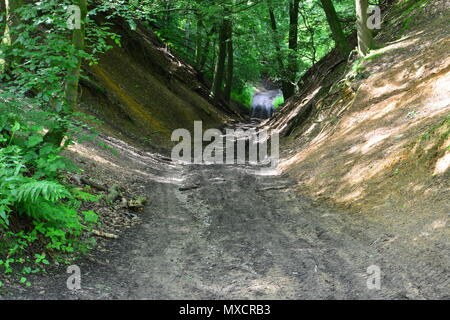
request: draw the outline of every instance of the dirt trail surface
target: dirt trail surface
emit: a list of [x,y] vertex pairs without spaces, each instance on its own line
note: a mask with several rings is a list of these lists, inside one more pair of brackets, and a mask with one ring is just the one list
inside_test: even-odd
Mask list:
[[[66,284],[68,276],[64,267],[50,277],[36,277],[31,288],[4,296],[15,299],[360,299],[367,298],[396,299],[419,298],[444,298],[449,290],[446,272],[448,268],[448,247],[426,252],[420,257],[407,257],[386,252],[384,245],[390,238],[380,227],[316,204],[294,192],[296,184],[286,176],[263,174],[259,167],[228,165],[176,165],[161,156],[143,152],[112,138],[107,138],[106,142],[120,152],[120,157],[93,146],[75,146],[72,150],[83,163],[86,170],[102,179],[118,182],[147,195],[150,201],[144,212],[139,215],[143,223],[122,233],[118,240],[107,240],[106,249],[93,254],[96,262],[87,259],[79,264],[82,274],[82,290],[68,291]],[[382,272],[381,290],[367,290],[367,268],[372,265],[380,266]]]

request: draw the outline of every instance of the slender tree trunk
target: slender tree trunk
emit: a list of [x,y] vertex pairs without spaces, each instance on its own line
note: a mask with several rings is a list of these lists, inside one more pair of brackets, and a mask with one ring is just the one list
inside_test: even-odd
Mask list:
[[285,100],[286,100],[295,94],[295,85],[296,77],[298,70],[297,58],[298,44],[298,28],[299,0],[290,0],[289,3],[290,27],[289,28],[289,46],[288,67],[287,72],[288,78],[286,82],[283,87],[283,93]]
[[163,4],[165,11],[166,9],[164,19],[165,20],[166,28],[170,28],[170,26],[172,22],[172,18],[170,10],[171,8],[171,1],[169,0],[165,0]]
[[[6,9],[5,0],[0,0],[0,17],[3,22],[6,20]],[[5,29],[3,28],[1,29],[0,30],[0,35],[4,35]]]
[[322,5],[326,15],[328,23],[332,32],[332,36],[335,42],[337,48],[343,58],[347,59],[350,53],[351,49],[342,29],[338,16],[334,7],[331,0],[321,0]]
[[216,64],[212,92],[213,92],[215,103],[222,97],[222,90],[225,74],[225,66],[227,50],[227,35],[228,31],[227,24],[227,18],[224,18],[221,25],[219,32],[219,50]]
[[10,33],[10,30],[18,26],[21,22],[19,15],[15,12],[18,9],[22,6],[23,2],[23,0],[5,0],[4,4],[6,15],[6,27],[5,34],[8,38],[9,44],[13,44],[17,39],[18,37],[17,31],[16,33]]
[[[78,100],[78,92],[80,73],[82,61],[81,57],[78,56],[76,65],[73,68],[69,70],[65,86],[65,101],[60,115],[64,117],[70,115],[76,107]],[[74,29],[72,33],[72,44],[78,52],[84,50],[85,46],[85,25],[87,13],[87,0],[75,0],[74,4],[79,6],[81,10],[81,29]],[[56,145],[60,145],[67,131],[65,125],[49,131],[46,135],[44,139],[45,142],[50,142]]]
[[205,47],[203,51],[201,51],[201,56],[200,54],[199,61],[197,67],[199,71],[200,72],[204,72],[205,67],[210,50],[211,44],[211,39],[209,36],[206,40],[205,45]]
[[[212,38],[215,32],[215,27],[214,25],[206,36],[206,41],[204,50],[200,50],[201,52],[201,56],[199,62],[198,69],[200,72],[204,72],[207,61],[211,48],[211,46]],[[215,48],[215,43],[213,43],[213,48]],[[215,65],[215,63],[212,64]]]
[[306,28],[310,34],[310,43],[311,47],[312,55],[310,59],[312,63],[312,65],[315,65],[316,63],[317,47],[316,49],[315,42],[315,38],[314,40],[315,34],[315,28],[309,23],[305,13],[304,14],[303,10],[299,10],[299,13],[302,17],[304,24]]
[[[189,17],[187,17],[188,22],[187,23],[185,31],[185,39],[184,44],[185,48],[189,48],[190,47],[191,37],[191,18]],[[186,52],[189,53],[189,51]]]
[[212,61],[210,65],[210,72],[213,76],[214,78],[215,73],[215,69],[217,62],[217,49],[216,51],[218,41],[217,37],[214,37],[212,47]]
[[283,61],[280,42],[279,36],[278,32],[276,19],[273,7],[271,1],[269,4],[269,14],[271,25],[273,37],[272,36],[276,51],[276,58],[278,65],[279,69],[283,75],[285,72],[285,67]]
[[227,43],[227,55],[228,59],[227,64],[227,68],[226,81],[224,93],[224,98],[226,102],[230,102],[231,100],[231,94],[233,82],[234,60],[233,37],[233,25],[231,19],[227,21],[228,36]]
[[[67,108],[65,111],[66,114],[72,113],[77,104],[78,96],[78,91],[80,72],[82,61],[81,57],[78,57],[76,66],[71,69],[68,74],[68,78],[66,82],[65,95],[67,102]],[[81,10],[81,19],[82,21],[80,30],[74,29],[72,36],[72,43],[77,51],[81,51],[85,49],[85,24],[87,12],[87,0],[76,0]]]
[[201,17],[197,15],[196,37],[195,60],[196,66],[199,67],[202,55],[202,53],[205,49],[206,48],[202,48],[203,40],[202,32],[203,30],[203,25],[201,19]]
[[[14,33],[10,31],[20,25],[21,21],[19,16],[15,11],[22,6],[24,0],[4,0],[4,6],[6,21],[4,32],[4,40],[5,44],[9,46],[14,45],[18,37],[17,31],[16,29]],[[4,65],[2,69],[6,71],[10,67],[13,60],[14,60],[14,56],[9,56],[5,58]]]
[[368,10],[368,0],[356,0],[357,29],[358,37],[358,51],[361,56],[367,55],[370,50],[373,46],[373,42],[372,31],[368,27],[367,23],[368,17],[367,8]]
[[[0,0],[0,18],[3,24],[6,20],[7,15],[6,12],[6,5],[5,0]],[[4,41],[6,33],[6,24],[4,25],[2,25],[0,31],[0,40],[3,41]],[[4,72],[6,65],[6,61],[2,60],[0,62],[0,73]],[[1,50],[0,52],[1,54]]]

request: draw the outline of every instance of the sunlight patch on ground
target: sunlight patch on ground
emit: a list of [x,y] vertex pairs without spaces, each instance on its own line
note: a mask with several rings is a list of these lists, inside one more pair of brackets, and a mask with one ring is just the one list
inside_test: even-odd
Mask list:
[[411,183],[408,185],[414,192],[418,192],[421,191],[424,187],[424,185],[422,184],[415,184]]
[[140,170],[136,169],[134,169],[131,171],[142,176],[144,176],[150,179],[151,180],[161,183],[172,184],[180,185],[184,180],[185,179],[172,177],[161,176]]
[[432,93],[429,98],[425,102],[429,109],[434,110],[445,109],[450,108],[450,72],[449,72],[440,78],[433,84],[432,89]]
[[277,176],[281,174],[281,170],[280,170],[276,168],[263,168],[261,169],[257,169],[253,171],[253,175],[254,174],[258,176]]
[[76,153],[84,157],[95,161],[106,165],[111,167],[115,167],[118,168],[118,165],[117,165],[102,157],[97,154],[96,155],[96,150],[92,148],[88,148],[78,143],[75,143],[68,148],[68,150]]
[[277,296],[286,292],[292,287],[292,283],[295,283],[296,277],[285,274],[285,271],[278,266],[274,266],[264,277],[257,279],[250,280],[248,285],[251,290],[255,292],[263,292],[267,295],[272,296]]
[[350,202],[358,199],[361,198],[361,197],[363,193],[362,188],[358,188],[352,192],[348,193],[344,196],[337,198],[337,202]]
[[393,50],[402,48],[406,48],[410,46],[415,44],[419,39],[417,38],[412,38],[412,36],[410,35],[406,35],[397,40],[396,40],[386,44],[389,45],[381,50],[386,51],[388,50],[385,48],[389,48],[389,50]]
[[446,172],[446,171],[450,169],[450,152],[447,152],[446,154],[437,161],[434,172],[434,175],[442,174]]
[[373,131],[365,135],[366,142],[360,145],[356,145],[353,147],[347,152],[352,153],[360,152],[364,154],[371,150],[371,149],[384,140],[388,138],[392,135],[392,130],[390,130],[386,128],[381,128]]
[[[413,51],[416,55],[409,55],[410,47],[419,45],[417,38],[408,38],[391,45],[378,59],[385,59],[397,48],[395,55],[402,55],[406,58],[380,72],[372,74],[361,86],[352,105],[348,109],[344,108],[350,100],[341,98],[334,107],[346,111],[333,128],[332,115],[329,110],[322,110],[318,117],[325,119],[320,123],[311,123],[304,129],[303,136],[312,136],[300,149],[284,155],[279,167],[282,171],[290,171],[298,165],[304,169],[297,173],[304,184],[315,194],[324,194],[340,202],[353,202],[366,197],[368,190],[376,188],[371,181],[386,181],[407,170],[396,166],[417,152],[425,152],[434,147],[434,139],[421,143],[419,151],[408,145],[421,137],[450,110],[450,74],[449,70],[450,59],[446,57],[437,63],[433,63],[433,56],[442,53],[438,43],[420,44],[424,49],[427,45],[429,50]],[[446,155],[438,159],[434,169],[436,175],[444,173],[450,168],[450,155]],[[419,186],[413,189],[424,195],[436,190],[423,190]]]
[[448,218],[444,218],[436,220],[434,222],[424,228],[425,230],[420,233],[419,236],[414,238],[413,240],[416,241],[420,239],[421,237],[425,237],[429,236],[434,232],[439,229],[441,229],[445,228],[447,224]]

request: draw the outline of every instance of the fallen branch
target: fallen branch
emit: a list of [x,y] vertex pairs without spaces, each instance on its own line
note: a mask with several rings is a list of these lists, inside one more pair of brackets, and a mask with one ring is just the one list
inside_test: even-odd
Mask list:
[[104,232],[96,230],[93,230],[92,233],[97,236],[106,238],[111,239],[117,239],[120,237],[114,234]]
[[83,184],[88,185],[100,191],[108,192],[108,189],[104,186],[90,180],[82,177],[80,180]]
[[179,187],[179,191],[185,191],[192,190],[200,188],[200,185],[192,185],[188,186],[190,185],[187,186]]

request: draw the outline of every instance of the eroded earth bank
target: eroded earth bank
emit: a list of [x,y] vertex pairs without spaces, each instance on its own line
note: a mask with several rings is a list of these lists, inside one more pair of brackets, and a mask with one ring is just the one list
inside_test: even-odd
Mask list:
[[[149,200],[143,211],[121,216],[138,221],[127,228],[111,223],[108,231],[118,235],[118,239],[101,239],[98,248],[78,262],[82,273],[82,290],[69,291],[66,284],[68,277],[65,266],[51,271],[50,275],[35,277],[31,288],[17,288],[6,297],[33,299],[396,299],[449,299],[449,238],[448,219],[450,211],[449,172],[450,53],[448,1],[436,1],[410,29],[402,29],[401,8],[393,8],[388,26],[376,38],[381,48],[362,61],[350,61],[347,66],[334,51],[319,62],[302,79],[299,92],[271,119],[256,125],[260,128],[277,129],[281,135],[281,160],[278,169],[268,172],[252,165],[183,165],[170,160],[170,132],[179,127],[191,128],[193,120],[203,120],[206,127],[223,127],[248,122],[235,108],[213,105],[206,88],[197,78],[194,70],[137,31],[125,46],[146,50],[155,62],[141,61],[124,49],[118,49],[101,60],[99,66],[89,71],[103,89],[100,95],[92,85],[86,87],[81,108],[99,116],[105,107],[113,117],[102,128],[101,141],[120,152],[116,155],[92,142],[73,146],[66,153],[90,176],[106,185],[118,184],[133,193],[146,196]],[[369,266],[378,266],[381,272],[380,289],[370,289],[367,285]],[[152,111],[159,106],[154,96],[163,95],[165,112],[154,117]],[[124,69],[138,70],[128,80]],[[114,62],[120,57],[127,60],[119,66]],[[177,111],[183,115],[174,120]]]

